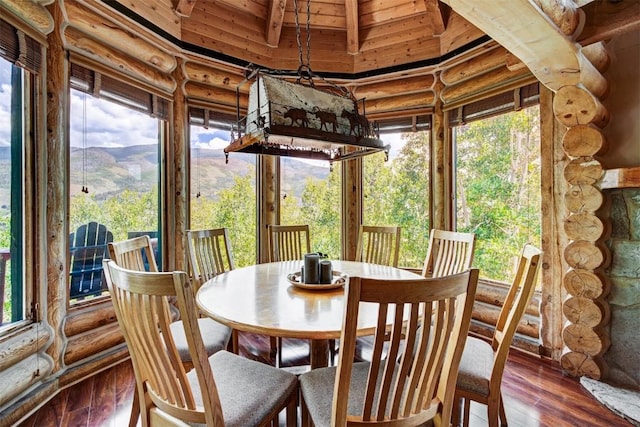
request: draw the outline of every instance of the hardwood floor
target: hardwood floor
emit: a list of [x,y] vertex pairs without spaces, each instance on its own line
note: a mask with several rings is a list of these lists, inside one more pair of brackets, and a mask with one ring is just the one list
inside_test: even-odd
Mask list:
[[[514,350],[509,356],[502,386],[509,427],[520,427],[551,426],[555,427],[622,426],[632,425],[619,417],[595,400],[579,383],[576,379],[564,376],[556,365]],[[127,426],[134,388],[134,375],[130,362],[124,362],[60,392],[34,414],[22,423],[18,427],[56,427],[61,426],[114,427]],[[241,355],[252,359],[269,362],[269,337],[246,334],[240,334]],[[283,365],[307,363],[308,347],[304,341],[284,339]],[[471,403],[470,427],[487,426],[485,406]],[[366,345],[358,350],[366,356]]]

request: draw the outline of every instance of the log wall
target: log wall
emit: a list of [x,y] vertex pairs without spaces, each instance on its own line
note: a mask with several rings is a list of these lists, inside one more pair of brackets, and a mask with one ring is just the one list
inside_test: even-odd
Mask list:
[[[64,184],[68,176],[67,143],[69,58],[93,64],[151,92],[161,94],[174,101],[169,123],[163,131],[166,135],[163,207],[167,216],[164,233],[175,238],[162,265],[172,268],[184,266],[182,237],[188,224],[188,140],[185,103],[196,102],[217,111],[236,114],[236,87],[244,77],[242,69],[228,64],[215,64],[185,51],[110,10],[99,0],[55,1],[0,1],[2,16],[45,44],[46,70],[38,80],[35,118],[39,119],[32,144],[38,151],[29,187],[39,192],[32,204],[35,217],[29,225],[34,237],[26,246],[33,249],[34,269],[27,274],[41,305],[34,308],[32,323],[0,336],[0,384],[0,425],[11,425],[63,387],[129,357],[108,299],[70,308],[67,292],[68,262],[67,190]],[[601,215],[602,195],[599,188],[607,167],[597,157],[607,151],[607,139],[602,129],[611,118],[602,101],[608,90],[599,73],[611,62],[604,45],[582,49],[575,58],[586,84],[570,75],[552,90],[541,90],[541,108],[546,135],[543,139],[543,193],[546,235],[542,275],[546,284],[540,300],[532,302],[520,330],[523,336],[541,340],[551,356],[559,360],[563,344],[562,366],[573,375],[601,376],[605,367],[601,357],[608,345],[606,330],[609,314],[605,300],[609,287],[604,271],[609,255],[602,242],[607,233],[607,218]],[[354,94],[371,102],[366,114],[385,116],[401,110],[435,111],[432,144],[432,225],[445,229],[452,227],[450,138],[445,110],[534,81],[536,68],[492,42],[470,55],[444,62],[437,72],[432,69],[389,76],[384,83],[369,78],[348,83]],[[257,232],[260,237],[259,260],[266,260],[266,224],[279,222],[279,164],[273,157],[259,159],[258,200],[261,206]],[[357,159],[345,163],[342,172],[347,192],[343,192],[343,258],[351,258],[355,251],[357,225],[361,223],[361,162]],[[501,288],[489,285],[480,291],[473,331],[487,334],[500,306]],[[470,24],[442,34],[443,53],[461,46],[480,30]],[[166,0],[160,15],[165,31],[177,37],[181,34],[180,21],[171,11],[173,1]],[[143,16],[155,16],[150,0],[125,3]],[[373,49],[363,60],[388,65],[390,56],[375,57]],[[558,350],[559,322],[563,314],[567,321]],[[247,104],[247,88],[240,92],[241,107]],[[541,323],[535,321],[538,302],[541,308]],[[554,283],[562,276],[562,286]],[[561,18],[557,25],[567,25]]]

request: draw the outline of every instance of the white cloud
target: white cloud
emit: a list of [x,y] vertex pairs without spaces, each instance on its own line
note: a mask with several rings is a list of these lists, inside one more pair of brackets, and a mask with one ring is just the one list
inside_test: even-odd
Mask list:
[[225,148],[229,143],[228,141],[217,136],[215,136],[209,140],[205,142],[198,142],[196,141],[194,145],[199,148],[208,149],[221,150]]
[[11,137],[10,133],[11,127],[10,116],[11,94],[11,85],[0,82],[0,146],[9,146]]
[[70,135],[71,146],[81,147],[86,140],[86,147],[117,147],[139,145],[158,144],[158,120],[147,115],[127,108],[118,104],[80,93],[72,90],[71,100]]

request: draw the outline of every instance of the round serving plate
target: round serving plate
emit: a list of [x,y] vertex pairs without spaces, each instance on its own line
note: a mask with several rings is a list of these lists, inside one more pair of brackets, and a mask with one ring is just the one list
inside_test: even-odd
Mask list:
[[341,287],[345,284],[346,280],[346,275],[338,271],[334,270],[332,282],[327,284],[309,284],[300,282],[301,276],[300,272],[291,273],[287,275],[287,279],[291,284],[295,286],[303,289],[314,290],[324,290],[335,289]]

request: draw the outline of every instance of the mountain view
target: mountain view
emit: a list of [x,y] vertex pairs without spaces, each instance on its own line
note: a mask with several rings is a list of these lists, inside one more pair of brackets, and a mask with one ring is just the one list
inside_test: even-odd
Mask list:
[[[86,180],[90,192],[100,199],[105,199],[117,192],[127,189],[139,192],[150,190],[149,183],[156,182],[149,174],[157,174],[158,147],[153,145],[137,145],[129,147],[87,147],[86,152],[81,148],[72,148],[70,154],[71,195],[79,194],[83,183],[83,177],[86,172]],[[255,169],[255,155],[236,153],[230,154],[228,163],[225,163],[225,156],[223,150],[217,150],[194,148],[191,153],[192,193],[200,192],[202,197],[215,199],[218,189],[232,187],[235,176],[242,176]],[[289,158],[281,158],[281,167],[287,180],[283,184],[283,191],[297,197],[301,196],[307,176],[325,180],[329,172],[328,168]],[[9,147],[0,147],[0,165],[9,162]],[[0,182],[0,188],[8,187],[8,179]],[[7,169],[2,168],[1,174]]]

